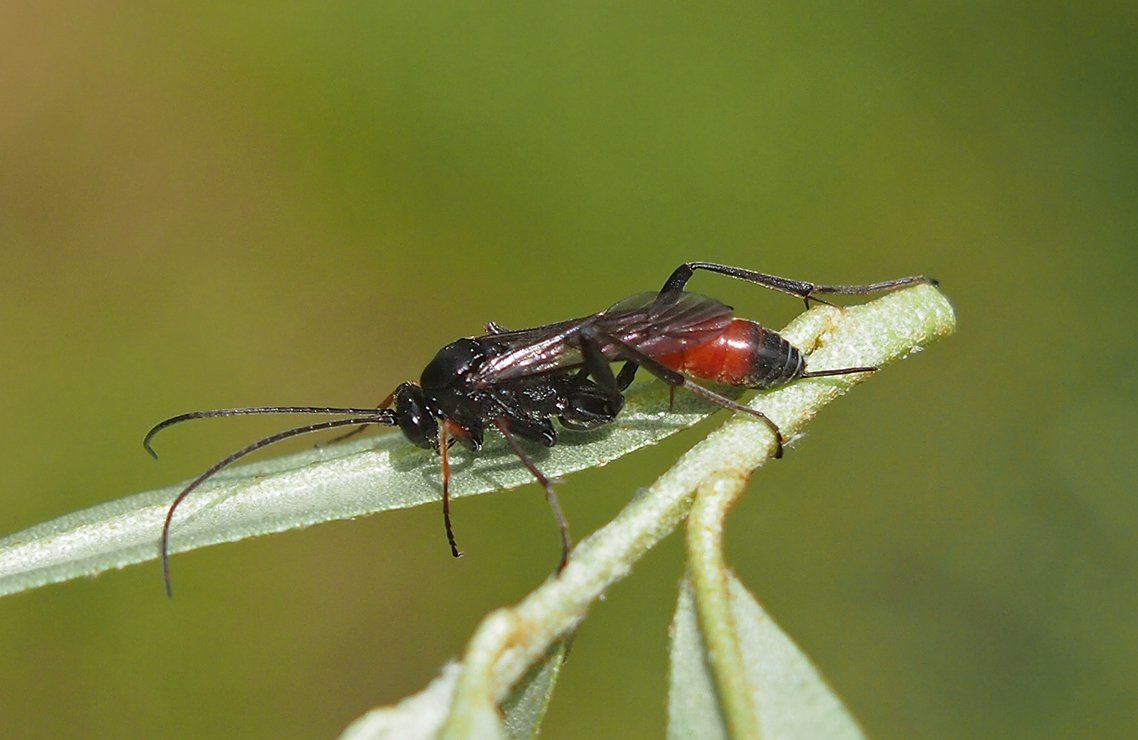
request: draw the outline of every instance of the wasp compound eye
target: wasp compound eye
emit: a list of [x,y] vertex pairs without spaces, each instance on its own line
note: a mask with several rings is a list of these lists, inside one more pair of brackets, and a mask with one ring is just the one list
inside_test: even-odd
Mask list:
[[408,382],[399,387],[395,394],[395,411],[399,427],[405,436],[412,444],[427,449],[438,449],[438,423],[435,416],[427,407],[422,390]]

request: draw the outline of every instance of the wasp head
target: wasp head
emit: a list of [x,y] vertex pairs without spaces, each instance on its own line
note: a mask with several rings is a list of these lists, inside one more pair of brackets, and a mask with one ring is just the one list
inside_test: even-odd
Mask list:
[[403,383],[394,392],[394,408],[398,425],[405,436],[411,443],[423,448],[437,450],[439,433],[437,419],[428,406],[422,388],[412,383]]

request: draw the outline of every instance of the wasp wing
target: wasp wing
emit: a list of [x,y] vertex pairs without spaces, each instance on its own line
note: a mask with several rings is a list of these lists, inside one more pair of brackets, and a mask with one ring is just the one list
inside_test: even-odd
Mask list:
[[601,352],[608,360],[621,360],[618,344],[604,340],[607,335],[649,356],[656,357],[668,355],[711,341],[725,330],[733,318],[733,309],[715,299],[689,292],[662,294],[653,292],[635,295],[600,313],[574,320],[528,329],[485,335],[479,340],[496,346],[497,352],[472,373],[471,381],[482,385],[580,367],[583,363],[579,342],[582,331],[590,327],[599,338]]

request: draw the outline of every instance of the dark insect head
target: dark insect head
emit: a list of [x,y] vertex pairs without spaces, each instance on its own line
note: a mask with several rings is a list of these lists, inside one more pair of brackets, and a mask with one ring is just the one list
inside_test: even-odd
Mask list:
[[399,428],[411,443],[423,448],[438,450],[439,442],[439,432],[437,418],[428,407],[422,388],[411,383],[403,383],[394,392],[394,415],[397,419]]

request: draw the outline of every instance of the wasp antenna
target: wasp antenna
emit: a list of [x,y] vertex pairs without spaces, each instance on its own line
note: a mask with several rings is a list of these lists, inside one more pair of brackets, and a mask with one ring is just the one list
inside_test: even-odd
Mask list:
[[[175,511],[188,495],[218,472],[240,459],[260,449],[292,437],[343,426],[376,424],[393,427],[398,423],[394,412],[388,409],[374,410],[360,410],[368,415],[326,421],[285,430],[259,440],[229,455],[213,465],[193,480],[177,495],[168,508],[163,525],[161,539],[161,557],[163,578],[167,596],[172,597],[172,588],[169,569],[169,539],[171,524]],[[173,423],[203,416],[240,415],[244,413],[258,413],[255,409],[229,409],[194,413],[173,417],[159,425],[147,436],[147,440],[158,430]],[[277,413],[280,407],[261,413]],[[348,413],[344,409],[329,413]],[[312,413],[321,413],[314,409]]]
[[169,418],[157,424],[148,431],[144,438],[143,445],[147,452],[157,460],[158,456],[151,444],[153,437],[159,432],[171,426],[193,419],[217,417],[250,415],[285,414],[365,415],[374,415],[378,409],[372,408],[300,406],[270,406],[268,407],[250,407],[206,410],[184,413]]

